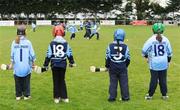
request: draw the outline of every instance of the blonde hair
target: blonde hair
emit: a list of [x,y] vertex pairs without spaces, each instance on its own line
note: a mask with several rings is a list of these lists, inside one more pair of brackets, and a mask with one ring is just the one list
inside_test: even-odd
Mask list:
[[20,42],[20,36],[17,35],[15,41],[16,44],[19,44]]

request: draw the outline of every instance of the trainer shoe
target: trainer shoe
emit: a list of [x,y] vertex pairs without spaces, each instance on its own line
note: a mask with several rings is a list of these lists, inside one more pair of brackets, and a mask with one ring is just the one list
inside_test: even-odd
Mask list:
[[170,97],[166,95],[167,96],[162,96],[163,101],[164,100],[166,100]]
[[59,103],[60,99],[59,98],[55,98],[54,101],[54,103],[57,103],[55,104]]
[[69,103],[69,99],[67,98],[65,99],[61,99],[62,102]]
[[16,97],[16,99],[18,102],[21,98],[22,97]]
[[28,100],[31,99],[31,96],[26,96],[25,95],[24,100]]
[[146,94],[145,99],[146,100],[151,100],[152,98],[153,97],[148,95],[150,94]]
[[114,99],[109,98],[108,101],[111,102],[115,102],[117,100],[113,98]]

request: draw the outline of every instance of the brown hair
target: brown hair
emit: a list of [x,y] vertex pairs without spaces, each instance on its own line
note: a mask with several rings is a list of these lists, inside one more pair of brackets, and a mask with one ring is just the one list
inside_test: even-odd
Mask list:
[[17,35],[15,41],[15,43],[19,44],[20,42],[20,36]]
[[162,42],[162,38],[161,34],[157,34],[156,39],[158,41],[161,43]]

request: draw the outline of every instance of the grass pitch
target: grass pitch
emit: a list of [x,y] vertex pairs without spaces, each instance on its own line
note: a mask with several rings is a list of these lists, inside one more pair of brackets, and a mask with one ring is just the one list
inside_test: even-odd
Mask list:
[[[15,99],[15,94],[13,72],[11,71],[4,71],[0,70],[0,110],[54,110],[58,109],[63,110],[180,110],[180,101],[179,103],[180,96],[180,73],[179,75],[180,67],[180,42],[179,38],[180,32],[180,27],[166,27],[164,35],[168,36],[172,46],[173,50],[173,54],[172,61],[170,67],[168,71],[168,94],[170,98],[166,101],[162,100],[160,92],[159,87],[158,87],[152,101],[147,101],[143,99],[148,89],[150,76],[149,72],[148,65],[144,59],[141,55],[141,49],[145,41],[152,35],[151,26],[102,26],[100,30],[100,40],[98,41],[94,38],[90,40],[84,39],[83,36],[85,32],[83,31],[76,34],[76,40],[70,40],[70,33],[67,33],[65,38],[66,38],[72,48],[77,67],[73,68],[67,68],[66,79],[68,94],[70,101],[68,104],[64,103],[54,104],[53,100],[52,83],[52,77],[50,69],[47,73],[39,75],[32,72],[31,83],[31,91],[32,99],[27,101],[22,100],[17,102]],[[116,101],[115,103],[111,103],[107,102],[108,96],[109,76],[108,73],[104,72],[96,74],[89,72],[89,66],[93,65],[98,66],[104,66],[105,58],[105,51],[108,44],[113,41],[113,31],[118,28],[123,28],[126,32],[126,40],[125,41],[128,45],[130,50],[131,58],[131,63],[129,67],[129,85],[131,100],[127,102]],[[28,38],[32,43],[37,57],[36,64],[41,66],[43,64],[46,52],[48,45],[52,39],[51,31],[52,27],[48,26],[39,26],[36,32],[32,32],[29,26],[27,33]],[[11,42],[15,39],[16,33],[16,27],[0,27],[0,64],[5,63],[6,64],[10,63],[10,50]],[[118,87],[118,96],[117,101],[120,97],[120,91]]]

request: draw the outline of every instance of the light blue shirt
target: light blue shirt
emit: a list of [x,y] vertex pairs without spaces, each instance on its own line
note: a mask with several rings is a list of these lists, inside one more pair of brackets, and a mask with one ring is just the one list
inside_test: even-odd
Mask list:
[[80,27],[83,27],[83,22],[81,22],[80,25]]
[[69,25],[68,31],[72,33],[74,33],[78,31],[75,25],[71,25],[70,27]]
[[36,24],[32,23],[31,27],[32,25],[32,28],[36,28]]
[[148,56],[149,66],[150,69],[159,71],[160,70],[164,70],[168,68],[168,57],[171,57],[172,55],[172,49],[169,41],[165,36],[161,35],[162,37],[162,42],[157,41],[156,38],[157,35],[156,34],[154,35],[146,41],[143,47],[142,51],[142,55],[144,56]]
[[30,41],[25,38],[27,37],[21,36],[20,38],[20,42],[19,44],[15,43],[15,41],[12,42],[11,49],[11,61],[13,62],[14,68],[14,74],[19,77],[24,77],[31,73],[32,68],[32,64],[35,60],[35,55],[32,45]]
[[98,28],[96,24],[95,23],[91,29],[91,33],[94,34],[98,32]]

